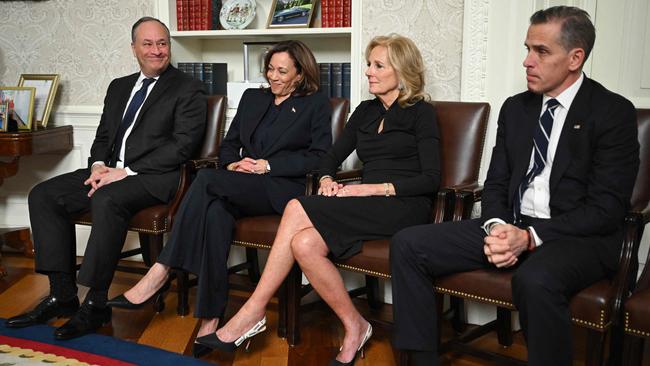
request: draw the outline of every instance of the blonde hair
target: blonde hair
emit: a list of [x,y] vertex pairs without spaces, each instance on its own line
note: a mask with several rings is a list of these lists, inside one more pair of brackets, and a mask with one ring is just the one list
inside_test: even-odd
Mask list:
[[393,33],[386,36],[379,36],[375,37],[371,40],[366,48],[365,55],[367,61],[371,52],[375,47],[382,46],[387,49],[388,61],[396,72],[398,77],[400,86],[398,102],[401,107],[406,107],[411,106],[421,100],[429,100],[430,98],[428,94],[424,92],[424,87],[425,83],[424,76],[425,68],[423,59],[419,50],[412,40],[398,34]]

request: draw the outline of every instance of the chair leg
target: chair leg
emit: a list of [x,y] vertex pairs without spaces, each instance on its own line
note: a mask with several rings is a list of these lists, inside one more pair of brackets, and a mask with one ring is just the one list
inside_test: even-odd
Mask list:
[[[435,296],[436,302],[436,306],[437,328],[437,349],[440,349],[441,344],[442,332],[443,315],[444,301],[444,294],[436,292]],[[403,365],[408,365],[408,363],[404,363]],[[403,356],[407,358],[408,355]],[[401,352],[405,354],[407,352]]]
[[177,286],[177,314],[180,316],[186,316],[189,312],[189,276],[188,272],[181,270],[174,270],[176,276]]
[[452,327],[457,334],[461,334],[466,330],[467,326],[467,320],[464,303],[465,305],[464,299],[456,297],[450,296],[450,306],[453,311],[452,320]]
[[277,333],[278,337],[283,338],[287,338],[288,303],[288,296],[289,278],[283,282],[277,293],[278,301],[278,328]]
[[143,259],[146,265],[150,267],[155,263],[163,247],[163,234],[153,234],[139,233],[139,237],[140,245],[142,249],[142,253]]
[[301,295],[301,285],[302,273],[298,265],[295,263],[286,280],[287,284],[287,340],[290,346],[296,346],[300,341],[299,318]]
[[379,299],[379,278],[367,275],[365,277],[367,293],[366,294],[370,308],[374,310],[381,308],[382,303]]
[[609,341],[609,356],[607,362],[607,366],[620,366],[622,365],[621,361],[623,356],[624,342],[625,335],[623,326],[619,325],[615,325],[612,329]]
[[253,248],[246,248],[246,260],[249,265],[248,272],[249,278],[251,282],[255,283],[259,282],[260,276],[260,271],[259,264],[258,253],[257,249]]
[[[645,339],[627,334],[624,337],[622,361],[620,365],[631,366],[642,366],[643,352],[644,347]],[[617,365],[610,365],[613,366],[619,366]]]
[[585,366],[602,366],[603,362],[603,356],[605,337],[605,333],[590,329],[588,329],[587,332],[586,357],[585,355]]
[[498,341],[500,345],[504,347],[508,347],[512,345],[513,341],[512,324],[512,312],[506,308],[497,307],[497,331]]

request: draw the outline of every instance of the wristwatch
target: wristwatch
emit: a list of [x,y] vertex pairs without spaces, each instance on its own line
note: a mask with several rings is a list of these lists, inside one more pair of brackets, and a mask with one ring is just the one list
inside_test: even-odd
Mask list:
[[269,163],[267,160],[266,165],[266,169],[267,173],[271,171],[271,168]]

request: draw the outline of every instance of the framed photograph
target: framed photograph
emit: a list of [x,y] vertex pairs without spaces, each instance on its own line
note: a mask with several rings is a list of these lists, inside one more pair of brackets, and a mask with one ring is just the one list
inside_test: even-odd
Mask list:
[[9,104],[10,103],[6,102],[4,103],[0,103],[0,132],[6,132],[8,129],[8,120],[9,108]]
[[309,27],[317,4],[318,0],[273,0],[267,26],[267,28],[279,28],[302,27]]
[[34,121],[38,127],[46,128],[58,86],[59,78],[59,74],[21,74],[19,81],[18,86],[23,87],[34,87],[36,90],[34,102],[34,113],[33,111]]
[[8,111],[6,121],[5,120],[7,126],[11,120],[15,121],[18,130],[31,130],[32,126],[35,94],[36,92],[36,87],[0,87],[0,104],[8,104]]

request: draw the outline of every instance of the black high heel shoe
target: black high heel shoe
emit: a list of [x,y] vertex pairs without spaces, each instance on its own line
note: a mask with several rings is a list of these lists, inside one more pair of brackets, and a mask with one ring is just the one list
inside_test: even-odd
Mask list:
[[372,328],[371,324],[369,324],[361,343],[358,348],[358,349],[353,358],[350,362],[344,363],[339,361],[335,358],[330,362],[329,366],[352,366],[356,362],[357,356],[361,355],[361,358],[365,358],[364,347],[366,343],[372,335]]
[[107,306],[132,310],[139,309],[141,308],[153,300],[154,304],[154,308],[157,312],[161,312],[164,310],[165,304],[163,300],[164,294],[170,287],[172,281],[167,280],[163,286],[158,290],[149,298],[142,302],[137,304],[131,302],[122,294],[114,298],[107,301]]
[[194,358],[200,358],[212,352],[214,350],[213,349],[207,346],[200,344],[195,341],[193,344],[192,350],[192,354]]
[[218,349],[223,351],[232,353],[242,344],[246,342],[245,350],[248,351],[252,338],[256,335],[261,333],[266,330],[266,315],[250,329],[233,342],[222,342],[217,336],[215,332],[208,335],[196,338],[195,343],[205,346],[213,350]]

